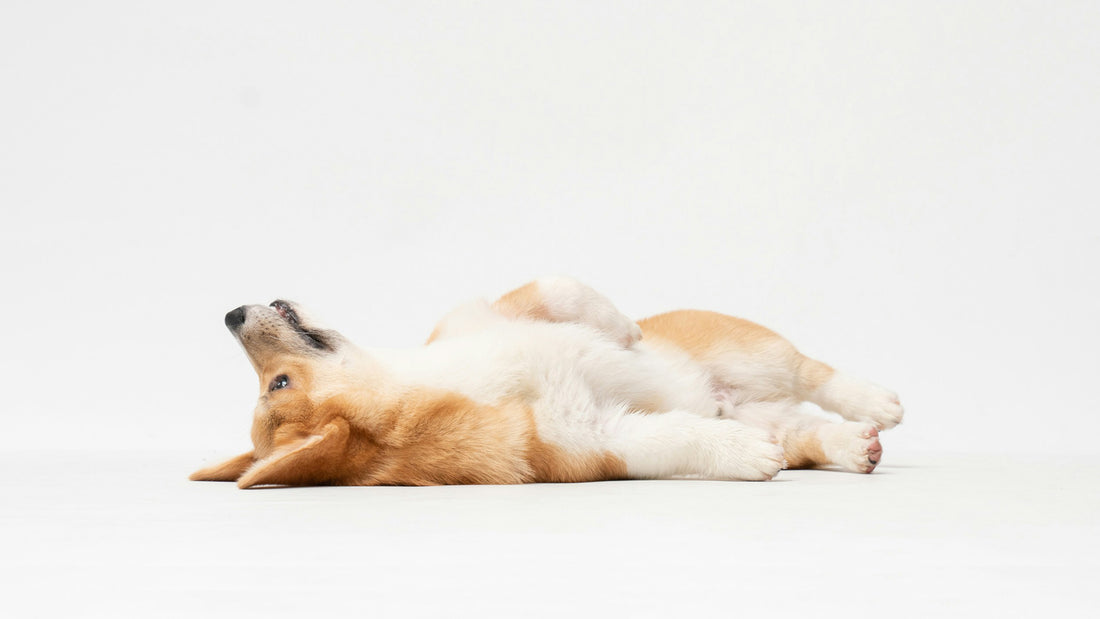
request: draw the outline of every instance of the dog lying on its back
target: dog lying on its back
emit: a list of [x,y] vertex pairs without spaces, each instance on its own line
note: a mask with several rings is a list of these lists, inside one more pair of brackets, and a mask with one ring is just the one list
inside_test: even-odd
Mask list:
[[[779,335],[754,323],[712,312],[683,310],[633,322],[593,289],[568,278],[544,278],[510,292],[493,303],[475,303],[458,308],[439,322],[425,347],[402,351],[359,349],[337,332],[319,327],[298,306],[286,301],[240,307],[226,314],[225,323],[242,345],[260,378],[261,391],[252,428],[254,450],[192,474],[192,480],[235,481],[243,488],[264,485],[407,485],[566,482],[687,476],[728,480],[768,480],[782,469],[833,465],[868,474],[882,458],[877,432],[900,423],[904,411],[894,393],[804,356]],[[849,420],[836,423],[797,411],[801,401],[810,401]]]

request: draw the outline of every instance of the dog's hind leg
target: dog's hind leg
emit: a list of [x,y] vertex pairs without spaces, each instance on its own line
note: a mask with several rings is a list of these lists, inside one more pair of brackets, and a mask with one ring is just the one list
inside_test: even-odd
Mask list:
[[800,399],[812,402],[826,410],[836,412],[846,419],[852,421],[870,423],[879,430],[892,428],[902,421],[904,410],[895,392],[875,384],[835,370],[821,362],[799,355],[798,376],[798,395]]
[[798,402],[792,401],[752,402],[730,407],[724,415],[765,431],[774,437],[783,448],[787,467],[792,469],[837,466],[852,472],[871,473],[882,459],[882,449],[877,430],[872,424],[860,422],[836,422],[798,410]]
[[685,352],[710,371],[720,389],[728,389],[742,402],[793,400],[812,402],[849,420],[870,423],[880,430],[895,426],[901,421],[904,411],[895,394],[887,389],[838,371],[826,364],[803,355],[788,341],[771,330],[746,320],[712,312],[693,310],[680,310],[640,320],[646,342],[654,346],[672,346]]

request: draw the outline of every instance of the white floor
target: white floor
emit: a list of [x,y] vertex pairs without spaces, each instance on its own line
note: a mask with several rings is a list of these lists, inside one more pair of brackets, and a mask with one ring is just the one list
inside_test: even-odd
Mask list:
[[101,616],[105,617],[392,616],[610,617],[783,616],[873,616],[892,617],[973,616],[1100,617],[1100,468],[1093,459],[1027,457],[891,454],[877,473],[867,476],[828,471],[784,472],[770,484],[673,481],[499,487],[238,489],[232,484],[187,482],[186,475],[213,454],[153,453],[8,452],[0,456],[4,500],[0,512],[0,609],[5,617]]

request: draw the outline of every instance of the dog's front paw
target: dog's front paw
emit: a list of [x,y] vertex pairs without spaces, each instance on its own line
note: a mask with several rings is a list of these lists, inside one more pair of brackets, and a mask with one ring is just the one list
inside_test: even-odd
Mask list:
[[869,423],[850,422],[822,426],[820,433],[823,450],[829,462],[850,471],[860,473],[871,473],[881,461],[883,451],[879,438],[879,433],[875,426]]
[[642,331],[640,326],[624,314],[620,313],[609,301],[605,303],[601,300],[597,300],[584,307],[579,311],[575,320],[594,328],[604,336],[616,342],[624,348],[629,348],[642,339]]
[[749,428],[742,428],[732,443],[729,454],[725,459],[722,476],[730,479],[752,481],[763,481],[772,479],[778,472],[786,467],[783,450],[768,434]]
[[639,325],[624,315],[619,314],[623,321],[622,326],[619,333],[614,334],[616,340],[625,348],[629,348],[642,339],[642,331]]
[[772,443],[760,446],[746,463],[746,471],[738,478],[746,480],[755,480],[764,481],[772,479],[779,471],[787,467],[787,463],[784,458],[784,451],[780,446]]
[[582,323],[596,329],[606,336],[625,347],[630,347],[643,337],[639,325],[618,310],[611,301],[590,287],[572,278],[559,276],[540,278],[537,282],[549,315],[554,321]]

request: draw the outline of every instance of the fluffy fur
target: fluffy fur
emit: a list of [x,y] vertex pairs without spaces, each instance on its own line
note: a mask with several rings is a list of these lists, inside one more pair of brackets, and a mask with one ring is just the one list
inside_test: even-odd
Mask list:
[[[754,323],[712,312],[684,310],[633,322],[593,289],[569,278],[544,278],[512,291],[493,303],[481,302],[459,307],[439,322],[425,346],[403,351],[359,349],[337,332],[319,327],[300,307],[285,301],[237,308],[226,315],[226,324],[243,347],[260,379],[260,396],[253,416],[252,451],[194,473],[190,479],[236,481],[241,488],[269,485],[408,485],[587,481],[688,476],[727,480],[768,480],[785,467],[835,466],[868,474],[882,458],[878,432],[901,422],[903,410],[895,394],[804,356],[779,335]],[[810,401],[847,419],[837,423],[798,411],[802,401]]]

